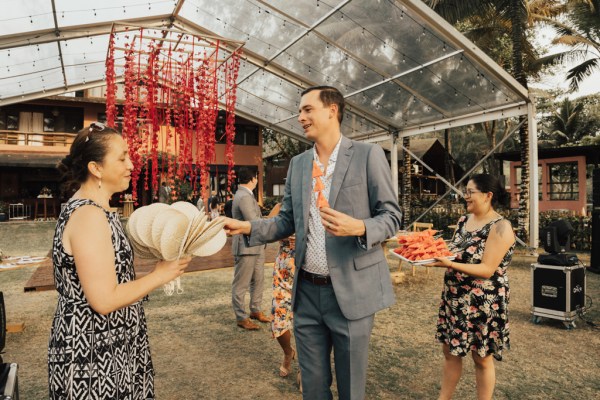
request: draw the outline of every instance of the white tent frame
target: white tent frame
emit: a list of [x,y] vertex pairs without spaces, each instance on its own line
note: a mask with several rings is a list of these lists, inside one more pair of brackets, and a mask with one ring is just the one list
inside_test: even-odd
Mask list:
[[[278,57],[304,40],[310,34],[350,56],[369,69],[384,77],[380,82],[373,83],[347,93],[347,112],[377,128],[355,134],[352,139],[371,142],[391,141],[391,167],[397,193],[398,175],[397,142],[400,138],[493,120],[516,117],[527,118],[529,129],[529,166],[537,166],[537,136],[534,104],[527,90],[485,54],[420,0],[387,0],[392,4],[423,23],[424,28],[443,41],[445,50],[446,44],[454,49],[407,70],[402,70],[395,74],[388,74],[379,70],[371,60],[354,53],[343,45],[329,39],[320,29],[326,21],[341,14],[342,19],[347,8],[355,5],[360,0],[342,0],[328,2],[336,5],[310,23],[295,15],[291,5],[286,8],[281,1],[245,0],[245,2],[283,18],[301,28],[301,33],[291,38],[273,54],[265,54],[246,48],[244,60],[255,69],[239,78],[240,90],[244,91],[244,83],[259,72],[273,76],[300,89],[323,83],[309,78],[306,73],[278,64]],[[162,29],[174,28],[199,35],[226,36],[207,28],[198,20],[184,11],[185,5],[196,4],[191,0],[176,0],[171,12],[125,20],[107,21],[62,27],[59,20],[56,0],[46,0],[51,3],[54,23],[53,27],[27,32],[4,34],[0,27],[0,51],[26,46],[33,46],[56,43],[64,82],[61,87],[48,88],[40,87],[35,91],[0,98],[0,106],[22,102],[105,85],[104,79],[74,82],[68,81],[61,42],[81,38],[86,38],[110,34],[112,28],[122,31],[126,29],[126,25]],[[511,92],[513,98],[473,111],[449,112],[412,89],[402,82],[402,78],[414,72],[445,61],[458,55],[467,58],[480,71]],[[435,120],[399,123],[383,113],[356,101],[357,95],[378,90],[391,83],[395,84],[431,109],[443,116]],[[286,126],[296,115],[277,119],[260,115],[240,107],[237,112],[240,116],[303,141],[304,137]],[[538,241],[538,170],[530,167],[530,230],[529,245],[536,248]],[[121,2],[133,6],[131,0]],[[270,99],[262,98],[268,105]],[[302,0],[305,6],[309,0]]]

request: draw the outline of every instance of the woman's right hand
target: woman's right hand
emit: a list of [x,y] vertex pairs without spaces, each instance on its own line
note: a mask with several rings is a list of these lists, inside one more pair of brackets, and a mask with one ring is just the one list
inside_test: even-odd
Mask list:
[[184,271],[188,266],[192,258],[190,257],[186,257],[177,260],[169,261],[164,260],[157,262],[157,263],[153,271],[160,276],[164,284],[182,275]]

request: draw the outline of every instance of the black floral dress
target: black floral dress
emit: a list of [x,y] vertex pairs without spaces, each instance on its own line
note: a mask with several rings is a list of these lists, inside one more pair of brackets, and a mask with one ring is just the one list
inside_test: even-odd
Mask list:
[[[86,199],[75,199],[68,202],[59,216],[53,242],[53,258],[55,283],[58,294],[58,304],[53,320],[48,349],[49,399],[124,399],[131,400],[154,399],[154,372],[151,359],[144,311],[140,301],[105,315],[95,312],[87,302],[80,283],[73,257],[66,252],[62,244],[64,228],[73,212],[80,206],[98,204]],[[111,231],[112,242],[115,250],[115,265],[118,284],[134,280],[133,253],[117,213],[106,212]]]
[[[502,351],[509,348],[509,327],[508,318],[509,286],[507,268],[511,260],[515,245],[513,244],[505,255],[493,276],[488,279],[473,277],[449,268],[445,273],[444,286],[439,312],[436,337],[440,342],[448,344],[452,355],[464,357],[472,351],[483,357],[491,354],[498,360],[502,360]],[[457,229],[450,245],[450,250],[457,255],[456,262],[475,264],[481,263],[487,238],[494,223],[502,219],[502,217],[495,219],[479,229],[471,232],[466,230],[467,215],[459,219]]]

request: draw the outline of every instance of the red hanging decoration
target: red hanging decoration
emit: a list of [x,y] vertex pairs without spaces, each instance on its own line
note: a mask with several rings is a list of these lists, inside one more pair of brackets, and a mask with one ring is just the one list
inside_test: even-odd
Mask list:
[[216,162],[215,143],[219,101],[224,102],[225,112],[226,161],[228,168],[228,191],[233,180],[236,90],[242,43],[221,39],[202,37],[171,29],[157,32],[156,28],[139,28],[122,33],[126,43],[124,48],[116,48],[117,33],[113,30],[110,36],[106,63],[107,97],[107,124],[114,128],[116,116],[116,83],[115,62],[118,52],[124,60],[124,75],[123,136],[129,146],[132,163],[133,198],[137,201],[137,183],[145,168],[144,189],[159,189],[159,173],[166,170],[168,184],[172,189],[173,200],[178,196],[176,182],[190,181],[192,188],[207,197],[210,177],[210,166]]

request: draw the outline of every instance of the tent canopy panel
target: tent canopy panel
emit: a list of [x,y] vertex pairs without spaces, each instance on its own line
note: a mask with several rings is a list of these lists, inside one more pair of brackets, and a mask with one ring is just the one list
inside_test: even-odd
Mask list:
[[[140,35],[131,31],[137,26],[157,26],[143,31],[141,36],[172,39],[163,43],[162,51],[172,48],[190,51],[189,38],[162,30],[185,27],[195,34],[214,35],[243,43],[247,61],[243,62],[239,72],[240,92],[236,105],[246,113],[253,113],[264,124],[294,135],[303,135],[296,119],[300,91],[311,85],[329,85],[340,87],[348,102],[343,128],[349,137],[361,139],[368,135],[415,129],[421,126],[433,127],[437,121],[452,119],[456,127],[463,116],[472,120],[474,114],[485,114],[491,109],[529,102],[526,90],[419,0],[299,0],[292,3],[286,0],[117,0],[100,2],[89,0],[37,0],[22,2],[0,0],[6,11],[0,29],[0,105],[41,97],[62,87],[65,92],[91,82],[101,83],[104,78],[103,65],[107,53],[108,35],[116,22],[116,46],[122,48]],[[122,75],[123,51],[115,50],[116,75]],[[218,57],[227,57],[234,48],[223,46]],[[147,50],[153,41],[149,40],[142,43]],[[131,24],[130,30],[125,32],[122,24]]]

